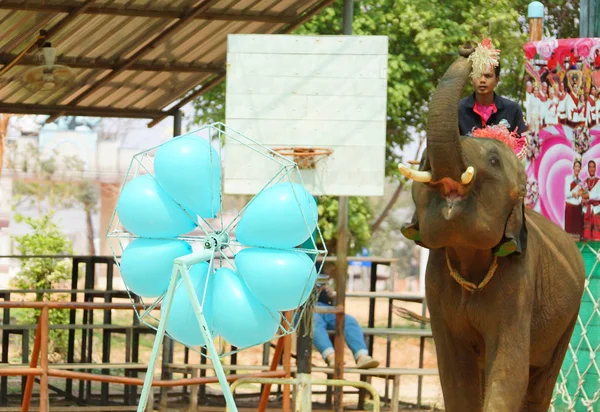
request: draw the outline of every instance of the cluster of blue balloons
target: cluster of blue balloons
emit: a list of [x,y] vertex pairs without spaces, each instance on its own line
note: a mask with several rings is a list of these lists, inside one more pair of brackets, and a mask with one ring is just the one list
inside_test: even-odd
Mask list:
[[[241,250],[235,257],[236,271],[229,268],[222,268],[209,273],[209,265],[205,263],[194,265],[190,271],[194,289],[203,308],[203,313],[212,337],[219,335],[238,348],[249,347],[267,341],[273,337],[279,326],[279,312],[296,309],[308,299],[316,280],[316,273],[312,259],[306,253],[253,248]],[[167,332],[175,339],[189,346],[204,346],[205,342],[186,290],[182,282],[175,293],[167,324]]]
[[[245,248],[235,256],[236,270],[225,268],[211,270],[208,263],[195,264],[190,270],[190,277],[212,336],[220,335],[233,345],[241,348],[256,345],[271,339],[279,327],[280,311],[294,310],[308,299],[317,278],[313,259],[303,252],[293,250],[311,237],[317,226],[317,206],[315,200],[301,185],[287,182],[276,184],[258,194],[246,208],[236,229],[236,238]],[[192,134],[173,139],[158,148],[154,161],[154,176],[141,175],[128,182],[123,189],[117,205],[117,213],[124,228],[138,237],[127,246],[122,255],[120,267],[123,279],[130,290],[143,297],[158,297],[165,293],[170,281],[174,260],[193,251],[187,242],[175,238],[194,230],[199,219],[212,219],[220,212],[221,174],[219,155],[207,140]],[[171,337],[189,346],[200,346],[206,344],[184,284],[180,281],[175,292],[166,328]]]
[[183,255],[191,253],[191,247],[185,242],[171,239],[190,232],[197,226],[198,218],[214,218],[220,212],[221,172],[219,153],[206,140],[192,133],[171,140],[159,147],[154,158],[154,177],[147,174],[137,176],[125,185],[117,203],[117,213],[121,223],[128,232],[145,239],[137,239],[127,246],[122,256],[121,271],[125,284],[135,293],[144,297],[158,297],[167,291],[174,259]]
[[[253,346],[269,340],[273,337],[279,326],[279,313],[267,307],[254,297],[246,284],[237,272],[228,268],[221,268],[210,273],[208,263],[202,263],[193,266],[190,272],[193,286],[203,310],[203,314],[212,337],[221,336],[233,345],[241,348]],[[189,346],[205,346],[206,344],[186,289],[181,281],[173,298],[173,303],[167,321],[166,331],[172,338]]]
[[[230,328],[225,332],[219,328],[222,336],[237,346],[236,341],[242,343],[241,347],[263,342],[273,336],[271,331],[276,331],[276,324],[272,323],[273,313],[296,309],[308,299],[316,281],[316,272],[313,259],[303,252],[290,250],[300,245],[313,235],[317,225],[318,213],[315,199],[300,185],[288,181],[274,185],[258,194],[246,208],[236,229],[236,239],[243,245],[249,246],[236,254],[235,263],[239,276],[230,276],[228,281],[222,280],[224,287],[241,292],[228,295],[228,299],[222,296],[224,302],[223,311],[215,312],[215,318],[221,317],[221,321],[225,322],[232,312],[236,314],[236,321],[228,324]],[[218,273],[215,282],[219,282]],[[268,311],[260,310],[261,306]]]

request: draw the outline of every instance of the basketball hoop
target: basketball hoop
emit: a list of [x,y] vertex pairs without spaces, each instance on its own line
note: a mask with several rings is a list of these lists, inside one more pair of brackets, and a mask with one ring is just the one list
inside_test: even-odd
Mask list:
[[299,169],[314,169],[317,162],[331,155],[333,151],[327,148],[313,147],[314,148],[300,147],[281,147],[271,149],[284,157],[291,157],[294,162],[298,165]]

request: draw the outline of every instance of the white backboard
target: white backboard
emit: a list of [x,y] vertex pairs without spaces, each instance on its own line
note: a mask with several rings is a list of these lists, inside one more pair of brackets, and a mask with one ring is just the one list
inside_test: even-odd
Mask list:
[[[329,157],[317,163],[315,169],[300,170],[307,189],[314,195],[382,196],[384,183],[387,85],[388,40],[386,36],[305,36],[283,35],[228,35],[226,95],[226,125],[268,147],[325,147],[334,150]],[[276,171],[270,162],[259,162],[245,155],[249,152],[233,142],[227,142],[225,146],[224,171],[224,189],[226,193],[245,194],[256,194]]]

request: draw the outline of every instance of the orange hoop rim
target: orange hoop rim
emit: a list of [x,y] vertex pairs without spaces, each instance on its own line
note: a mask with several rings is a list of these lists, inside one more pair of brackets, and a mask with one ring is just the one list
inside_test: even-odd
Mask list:
[[332,154],[333,150],[328,148],[318,147],[281,147],[277,148],[273,148],[272,150],[283,156],[305,157],[328,156]]

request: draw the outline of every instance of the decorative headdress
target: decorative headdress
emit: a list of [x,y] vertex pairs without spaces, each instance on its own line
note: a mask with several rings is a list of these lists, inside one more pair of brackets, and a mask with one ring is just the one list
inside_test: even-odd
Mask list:
[[497,67],[499,63],[499,59],[500,49],[494,49],[490,38],[482,38],[482,41],[477,46],[472,54],[468,58],[472,63],[472,70],[471,77],[475,79],[480,77],[491,68]]
[[527,153],[528,143],[527,139],[525,135],[519,135],[517,128],[512,132],[510,132],[505,123],[501,123],[496,125],[491,125],[481,128],[475,128],[472,133],[472,137],[485,138],[489,138],[501,141],[508,145],[510,147],[520,160],[524,159]]

